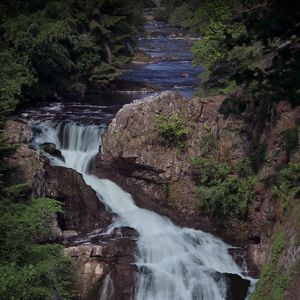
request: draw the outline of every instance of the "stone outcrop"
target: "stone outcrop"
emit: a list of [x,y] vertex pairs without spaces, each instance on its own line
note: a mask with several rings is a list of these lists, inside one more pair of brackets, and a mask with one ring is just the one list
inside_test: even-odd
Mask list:
[[40,145],[40,148],[44,151],[57,158],[63,161],[65,161],[65,160],[60,150],[57,149],[55,144],[51,143],[42,143],[44,144]]
[[63,210],[64,210],[64,214],[63,218],[60,218],[60,224],[63,230],[75,230],[81,233],[86,233],[98,228],[104,228],[111,224],[112,216],[106,209],[96,194],[84,181],[82,175],[73,170],[62,167],[54,167],[48,164],[45,165],[44,182],[44,190],[45,196],[57,199],[64,203]]
[[[197,199],[196,184],[193,178],[193,169],[191,165],[191,158],[199,152],[199,139],[209,132],[220,138],[220,155],[229,160],[235,161],[244,155],[245,138],[243,135],[243,124],[241,118],[235,116],[230,119],[225,119],[218,113],[218,109],[224,97],[218,97],[203,99],[196,97],[190,100],[183,99],[180,95],[166,92],[158,96],[154,96],[124,106],[117,114],[103,137],[102,153],[98,155],[95,165],[95,172],[98,176],[108,177],[116,181],[125,188],[128,192],[132,193],[135,199],[141,206],[158,211],[169,216],[180,224],[212,230],[212,224],[206,227],[208,220],[203,216],[199,219],[199,213],[195,209],[195,203]],[[160,138],[155,128],[155,119],[160,115],[177,115],[185,121],[185,125],[190,129],[186,147],[187,151],[181,152],[175,147],[160,142]]]
[[103,236],[94,237],[92,242],[88,244],[68,246],[65,250],[67,254],[73,257],[76,267],[79,272],[79,277],[76,284],[80,292],[80,299],[93,300],[101,299],[101,294],[106,296],[102,299],[115,300],[120,299],[127,300],[132,299],[134,291],[134,281],[137,271],[137,267],[133,264],[134,260],[135,238],[136,234],[127,228],[125,228],[122,235],[120,236],[117,229],[103,239]]

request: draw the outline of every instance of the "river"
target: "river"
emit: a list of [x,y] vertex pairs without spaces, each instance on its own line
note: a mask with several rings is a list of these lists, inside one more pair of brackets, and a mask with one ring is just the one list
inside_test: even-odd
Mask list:
[[[232,247],[210,234],[190,228],[181,228],[172,223],[169,219],[151,211],[136,206],[130,194],[123,190],[112,181],[105,179],[100,179],[90,174],[90,167],[101,143],[101,135],[108,124],[123,104],[131,101],[135,98],[142,98],[150,93],[133,90],[121,93],[104,94],[80,99],[67,99],[53,103],[44,103],[27,111],[30,115],[34,127],[40,129],[35,131],[34,143],[36,147],[44,143],[54,143],[63,155],[65,162],[47,154],[52,164],[73,169],[82,174],[86,184],[90,185],[107,207],[117,215],[112,226],[117,227],[127,226],[135,229],[138,235],[135,258],[135,263],[139,270],[136,280],[134,299],[141,300],[217,300],[226,299],[228,294],[228,282],[224,273],[237,274],[241,277],[253,281],[247,275],[247,269],[237,264],[227,250]],[[192,69],[192,57],[190,49],[192,39],[184,37],[184,32],[170,28],[161,23],[153,22],[146,27],[149,33],[149,38],[140,40],[140,47],[156,59],[154,63],[136,66],[120,79],[126,81],[134,81],[138,80],[158,84],[164,89],[178,90],[187,97],[191,95],[196,86],[199,70]],[[102,290],[99,296],[99,300],[110,299],[110,292],[104,282]],[[167,61],[166,57],[172,57],[171,61]]]

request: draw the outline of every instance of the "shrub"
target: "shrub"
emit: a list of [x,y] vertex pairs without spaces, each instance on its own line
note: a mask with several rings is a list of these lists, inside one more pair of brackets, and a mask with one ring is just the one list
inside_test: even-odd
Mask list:
[[213,157],[206,158],[199,156],[192,159],[192,163],[198,182],[199,186],[197,190],[199,197],[198,208],[213,216],[224,220],[225,225],[231,225],[239,220],[243,220],[247,217],[249,208],[255,195],[256,178],[246,171],[242,176],[232,174],[237,171],[236,167],[231,167],[227,162],[220,162]]
[[205,156],[211,153],[218,148],[218,141],[217,137],[213,134],[211,133],[207,133],[200,138],[198,143],[200,154]]
[[190,131],[190,127],[186,127],[183,120],[179,116],[175,115],[168,116],[164,115],[158,115],[155,121],[155,127],[160,137],[162,137],[164,141],[179,148],[180,150],[184,150],[186,147],[186,141],[188,137],[188,135]]
[[190,28],[192,25],[193,13],[192,11],[187,4],[184,4],[180,6],[175,8],[171,14],[169,18],[169,22],[172,26],[179,27],[186,29]]
[[215,181],[210,187],[204,186],[200,186],[198,190],[200,197],[199,207],[214,216],[220,218],[224,220],[226,224],[232,224],[238,220],[244,220],[247,216],[249,207],[255,194],[254,188],[255,184],[255,177],[249,177],[245,179],[240,179],[232,177],[228,177],[224,180]]
[[280,201],[283,211],[287,211],[289,207],[290,201],[292,201],[297,195],[300,191],[299,187],[300,173],[300,163],[289,163],[279,174],[279,176],[277,182],[272,188],[273,195],[277,197]]
[[231,170],[229,164],[225,163],[221,163],[217,162],[214,158],[206,158],[199,156],[198,157],[194,157],[192,160],[192,164],[194,169],[194,174],[196,174],[197,175],[199,179],[199,183],[205,185],[213,185],[217,182],[225,180],[225,179],[229,174]]

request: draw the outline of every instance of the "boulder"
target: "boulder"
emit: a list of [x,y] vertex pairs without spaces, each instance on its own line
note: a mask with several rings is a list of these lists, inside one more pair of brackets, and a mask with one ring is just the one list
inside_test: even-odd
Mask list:
[[250,285],[250,280],[244,279],[240,276],[236,274],[224,273],[223,275],[225,276],[226,280],[228,286],[226,299],[229,300],[242,300],[246,299]]
[[55,167],[48,164],[45,165],[44,186],[45,195],[48,197],[54,198],[63,202],[64,215],[60,217],[60,225],[63,230],[73,230],[78,231],[82,234],[87,233],[95,229],[104,228],[111,224],[112,214],[106,210],[106,208],[100,200],[92,188],[86,184],[81,174],[72,169],[61,167]]
[[[198,154],[199,150],[199,139],[209,132],[217,137],[220,141],[221,154],[234,161],[243,156],[243,149],[244,139],[240,132],[243,125],[242,120],[238,116],[226,120],[218,113],[218,109],[224,97],[220,96],[205,99],[197,97],[188,100],[176,93],[164,92],[159,95],[153,96],[125,105],[117,114],[102,137],[102,149],[95,161],[95,174],[100,177],[104,177],[112,179],[133,195],[138,205],[153,210],[170,217],[180,225],[196,227],[206,230],[211,230],[214,226],[209,225],[207,216],[199,216],[199,211],[195,209],[198,196],[196,192],[196,183],[194,179],[190,158]],[[168,116],[177,115],[185,122],[185,126],[189,128],[186,151],[181,151],[175,146],[162,142],[155,126],[156,120],[158,115],[164,115]]]
[[[67,247],[64,251],[72,257],[79,275],[78,280],[73,284],[80,292],[80,299],[89,300],[107,299],[116,300],[122,299],[127,300],[132,299],[134,287],[134,282],[137,270],[137,268],[134,264],[135,241],[128,238],[119,237],[117,239],[111,235],[111,239],[103,241],[99,239],[97,244],[93,243]],[[102,299],[99,295],[103,295]]]
[[65,162],[65,160],[60,150],[56,148],[56,145],[52,143],[44,143],[40,145],[40,148],[44,151],[53,156]]

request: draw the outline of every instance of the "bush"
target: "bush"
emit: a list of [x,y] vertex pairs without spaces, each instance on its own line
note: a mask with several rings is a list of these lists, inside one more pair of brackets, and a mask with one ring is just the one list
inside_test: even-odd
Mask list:
[[225,163],[220,163],[216,161],[214,157],[207,158],[201,157],[203,156],[200,156],[192,158],[192,163],[194,171],[194,173],[198,176],[199,180],[199,183],[203,185],[213,185],[218,182],[221,181],[225,180],[231,171],[229,164]]
[[218,141],[217,137],[213,134],[211,133],[207,133],[200,138],[198,143],[200,154],[204,156],[209,154],[218,149]]
[[255,177],[249,177],[246,179],[241,179],[229,177],[222,181],[217,181],[209,187],[205,186],[200,186],[198,190],[200,197],[199,208],[203,209],[210,214],[216,217],[220,218],[224,220],[226,224],[232,224],[238,220],[244,220],[247,216],[250,204],[255,195],[254,187],[255,185]]
[[171,14],[168,21],[172,26],[179,27],[186,29],[190,28],[192,24],[193,13],[192,11],[187,4],[184,4],[180,6],[175,8]]
[[167,116],[163,115],[158,115],[155,121],[155,126],[157,133],[158,131],[159,136],[163,138],[163,140],[171,145],[178,147],[180,150],[184,150],[186,147],[186,141],[188,137],[188,135],[191,129],[190,128],[185,126],[183,119],[182,119],[176,115]]
[[294,200],[297,196],[298,195],[299,197],[300,188],[299,190],[300,170],[300,163],[289,163],[279,174],[278,180],[272,189],[273,195],[277,197],[280,201],[281,206],[283,210],[283,212],[287,211],[290,205],[290,202]]
[[233,168],[227,163],[219,162],[213,157],[204,158],[200,156],[192,159],[192,164],[197,177],[199,186],[197,190],[199,194],[198,208],[208,213],[213,216],[224,220],[225,225],[231,225],[239,220],[245,220],[248,214],[249,208],[255,195],[255,190],[256,178],[247,172],[240,176],[232,173],[239,171],[239,167]]

